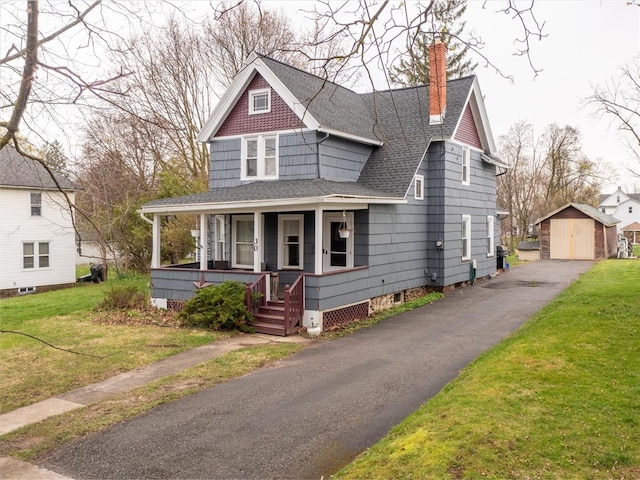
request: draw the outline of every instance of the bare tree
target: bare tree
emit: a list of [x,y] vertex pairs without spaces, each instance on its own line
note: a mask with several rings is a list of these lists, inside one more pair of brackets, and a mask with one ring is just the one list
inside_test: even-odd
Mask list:
[[[101,0],[96,0],[90,3],[83,0],[72,0],[65,4],[58,2],[41,5],[37,0],[30,0],[25,2],[0,2],[0,30],[2,37],[2,44],[7,46],[4,56],[0,58],[0,76],[2,83],[0,90],[0,126],[4,128],[0,136],[0,149],[12,140],[15,145],[19,140],[18,133],[22,124],[37,132],[36,119],[41,123],[44,116],[55,124],[57,117],[54,107],[62,105],[81,104],[88,92],[99,97],[110,91],[111,81],[126,75],[124,71],[114,72],[99,71],[98,55],[94,57],[94,66],[75,60],[78,51],[93,52],[111,47],[116,35],[104,21]],[[128,5],[109,2],[110,13],[131,13]],[[87,73],[88,67],[95,71]],[[92,55],[83,55],[88,59]]]
[[543,189],[544,160],[539,151],[539,140],[535,138],[531,124],[524,122],[518,122],[511,127],[508,133],[499,138],[499,153],[502,159],[510,163],[510,169],[504,174],[498,177],[498,203],[509,211],[509,215],[505,234],[511,247],[515,247],[514,234],[517,240],[524,240],[529,232],[529,228],[536,217],[540,215],[540,201]]
[[640,178],[640,55],[630,63],[620,69],[620,75],[608,85],[596,88],[593,96],[587,99],[587,103],[594,109],[597,116],[608,118],[626,138],[626,144],[634,160],[625,167],[634,176]]

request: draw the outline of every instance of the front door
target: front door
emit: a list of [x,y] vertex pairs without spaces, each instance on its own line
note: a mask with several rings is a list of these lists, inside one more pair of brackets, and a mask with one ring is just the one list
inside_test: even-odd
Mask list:
[[[330,271],[353,267],[353,213],[347,213],[345,217],[340,213],[325,213],[323,227],[323,272],[328,272]],[[345,220],[351,232],[348,238],[342,238],[338,232],[339,228],[344,225]]]

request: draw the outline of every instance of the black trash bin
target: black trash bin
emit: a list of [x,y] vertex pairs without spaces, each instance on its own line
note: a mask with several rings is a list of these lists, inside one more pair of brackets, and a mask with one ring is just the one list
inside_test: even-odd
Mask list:
[[504,270],[505,266],[505,258],[508,254],[508,249],[503,245],[497,245],[496,247],[496,251],[497,269],[500,270]]

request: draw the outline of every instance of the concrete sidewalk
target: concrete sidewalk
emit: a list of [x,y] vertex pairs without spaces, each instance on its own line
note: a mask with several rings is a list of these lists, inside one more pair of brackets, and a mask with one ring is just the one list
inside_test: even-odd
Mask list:
[[[278,337],[260,334],[241,334],[233,337],[191,349],[169,357],[144,367],[68,392],[4,414],[0,415],[0,435],[6,434],[25,426],[39,422],[51,417],[81,408],[107,399],[142,386],[161,378],[178,373],[188,368],[221,356],[229,352],[253,346],[282,342],[308,343],[314,341],[301,336]],[[13,479],[44,479],[59,480],[68,478],[10,457],[0,457],[0,478]]]

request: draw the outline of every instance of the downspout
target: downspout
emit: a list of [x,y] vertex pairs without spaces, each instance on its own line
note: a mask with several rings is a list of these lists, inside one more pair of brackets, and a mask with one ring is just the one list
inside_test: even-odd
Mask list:
[[153,225],[153,220],[150,219],[145,216],[143,212],[139,212],[142,219],[146,222],[151,225]]

